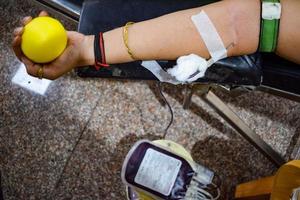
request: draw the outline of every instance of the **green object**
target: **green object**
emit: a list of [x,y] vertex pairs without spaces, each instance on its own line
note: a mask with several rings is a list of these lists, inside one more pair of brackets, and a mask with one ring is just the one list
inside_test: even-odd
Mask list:
[[[263,19],[262,17],[261,26],[260,40],[259,51],[262,52],[273,52],[276,50],[278,38],[279,30],[280,19]],[[275,3],[280,3],[280,0],[262,0],[262,5],[264,2]]]

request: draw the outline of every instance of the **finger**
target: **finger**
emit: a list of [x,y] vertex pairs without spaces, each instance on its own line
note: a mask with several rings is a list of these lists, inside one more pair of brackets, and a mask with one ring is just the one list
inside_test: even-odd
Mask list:
[[26,16],[28,17],[23,18],[21,22],[23,26],[27,25],[32,19],[32,17],[30,16]]
[[24,64],[26,67],[27,73],[33,76],[37,75],[33,72],[35,72],[34,69],[35,69],[34,67],[34,63],[30,60],[24,56],[23,57],[22,55],[21,60]]
[[39,14],[40,18],[42,16],[49,16],[49,14],[45,11],[41,11]]
[[38,71],[40,67],[42,67],[41,65],[33,62],[24,56],[23,55],[21,59],[25,66],[28,74],[34,77],[37,77],[38,75]]
[[25,57],[22,57],[22,61],[25,65],[26,67],[27,73],[34,77],[38,77],[38,72],[41,67],[43,67],[43,71],[42,78],[45,78],[51,80],[57,79],[59,76],[59,74],[58,74],[53,71],[51,66],[46,64],[40,64],[32,62],[32,61]]
[[18,36],[13,39],[12,47],[15,54],[20,61],[21,59],[21,58],[23,55],[23,53],[21,49],[21,42],[22,40],[20,36]]
[[14,36],[22,35],[22,34],[24,30],[24,28],[22,27],[17,27],[16,30],[15,28],[13,32]]
[[49,79],[50,80],[54,80],[61,76],[62,75],[61,72],[58,71],[53,68],[54,67],[50,65],[52,64],[47,64],[43,66],[43,78]]

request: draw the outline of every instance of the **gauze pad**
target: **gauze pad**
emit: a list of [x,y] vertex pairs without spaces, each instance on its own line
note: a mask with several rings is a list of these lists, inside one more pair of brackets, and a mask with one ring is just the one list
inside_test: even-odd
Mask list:
[[177,65],[167,71],[167,72],[181,82],[187,82],[189,83],[195,81],[200,78],[205,76],[206,69],[219,60],[223,58],[227,57],[227,50],[224,45],[222,40],[212,22],[203,10],[199,14],[192,16],[192,20],[207,48],[211,57],[211,59],[207,61],[203,58],[194,54],[188,56],[184,56],[180,57],[177,61]]
[[190,83],[200,78],[205,76],[206,69],[212,65],[219,60],[227,57],[227,50],[224,45],[222,40],[217,31],[214,25],[205,12],[201,11],[200,13],[191,17],[192,20],[207,48],[211,57],[207,62],[206,59],[194,54],[192,54],[180,57],[177,61],[177,65],[170,69],[166,73],[156,61],[146,61],[142,62],[142,66],[150,71],[162,82],[167,82],[173,84],[179,84]]
[[190,76],[196,73],[200,75],[202,77],[204,76],[206,71],[208,67],[208,64],[206,60],[205,59],[194,54],[190,54],[192,55],[184,56],[180,57],[177,61],[177,65],[172,68],[167,70],[167,72],[178,80],[178,81],[185,82],[187,81],[190,82],[194,81],[194,79],[188,81],[190,78]]

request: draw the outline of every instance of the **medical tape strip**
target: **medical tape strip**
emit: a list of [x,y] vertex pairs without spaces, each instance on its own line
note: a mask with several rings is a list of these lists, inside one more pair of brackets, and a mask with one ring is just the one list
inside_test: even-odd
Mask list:
[[143,61],[141,65],[145,68],[149,70],[152,74],[156,76],[156,77],[159,81],[164,82],[170,83],[175,85],[180,84],[182,84],[182,82],[180,82],[175,78],[173,77],[168,73],[162,69],[162,68],[157,61],[153,60],[154,61]]
[[[224,45],[222,40],[212,22],[203,10],[199,14],[192,16],[192,20],[196,27],[206,46],[212,58],[208,62],[208,67],[209,67],[216,62],[221,59],[227,57],[227,50]],[[185,83],[180,81],[179,81],[168,73],[164,71],[157,61],[143,61],[141,65],[148,70],[154,74],[159,81],[164,82],[170,83],[175,85]],[[197,80],[197,79],[202,77],[201,72],[199,74],[187,80],[187,82],[192,82]]]
[[191,17],[192,20],[197,29],[205,44],[214,62],[216,62],[221,59],[227,57],[227,51],[222,40],[217,31],[213,23],[204,11],[202,11],[198,14]]

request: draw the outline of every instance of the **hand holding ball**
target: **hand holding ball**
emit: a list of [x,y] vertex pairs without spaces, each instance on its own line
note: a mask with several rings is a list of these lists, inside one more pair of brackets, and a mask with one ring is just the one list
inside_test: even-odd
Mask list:
[[57,20],[50,17],[44,16],[42,17],[38,17],[34,19],[25,26],[22,38],[21,48],[25,56],[32,60],[33,62],[40,63],[47,63],[52,61],[59,57],[66,47],[67,43],[67,34],[62,24]]

